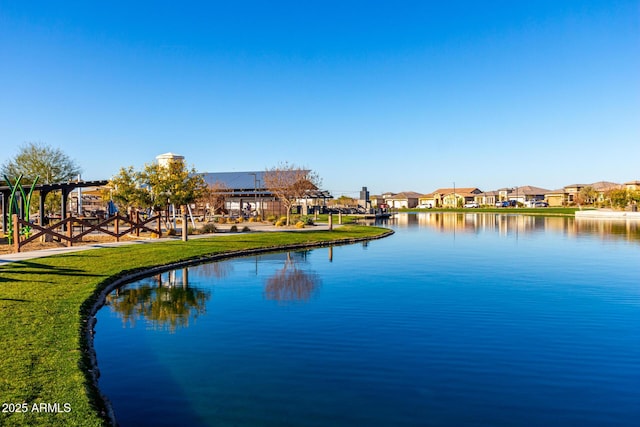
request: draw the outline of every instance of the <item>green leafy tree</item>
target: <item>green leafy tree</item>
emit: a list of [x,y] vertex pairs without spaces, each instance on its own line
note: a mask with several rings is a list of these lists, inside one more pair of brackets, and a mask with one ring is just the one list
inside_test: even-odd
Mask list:
[[[15,179],[22,174],[24,184],[29,184],[33,182],[38,175],[39,179],[38,184],[49,184],[61,182],[66,182],[76,178],[81,171],[80,166],[59,148],[54,148],[49,145],[38,142],[29,142],[22,145],[19,150],[17,155],[4,163],[0,168],[0,176],[6,176],[10,179]],[[60,210],[60,197],[50,192],[45,199],[45,211],[52,212]]]
[[640,190],[628,190],[627,194],[628,202],[631,203],[640,204]]
[[629,201],[627,191],[624,189],[613,189],[608,192],[608,195],[607,195],[612,207],[622,209],[627,206]]
[[591,186],[587,186],[582,188],[581,188],[577,195],[576,200],[575,200],[577,204],[592,204],[596,201],[598,196],[598,192]]
[[338,198],[334,200],[332,204],[339,206],[356,206],[357,204],[357,200],[348,196],[344,195],[343,195]]
[[54,148],[48,145],[36,142],[30,142],[21,146],[17,155],[3,164],[1,168],[2,174],[10,177],[17,177],[23,174],[23,181],[30,183],[39,175],[39,183],[48,184],[68,181],[76,178],[81,171],[81,169],[75,161],[58,148]]
[[129,211],[132,208],[147,208],[152,206],[151,194],[146,189],[142,187],[142,180],[139,172],[135,172],[133,166],[121,168],[118,174],[111,178],[107,186],[109,188],[103,194],[103,198],[113,200],[119,206]]
[[182,206],[192,203],[203,196],[206,190],[206,184],[203,177],[194,169],[188,170],[183,160],[173,160],[165,166],[156,163],[145,165],[144,171],[140,175],[141,180],[149,186],[151,202],[154,207],[166,207],[170,205]]

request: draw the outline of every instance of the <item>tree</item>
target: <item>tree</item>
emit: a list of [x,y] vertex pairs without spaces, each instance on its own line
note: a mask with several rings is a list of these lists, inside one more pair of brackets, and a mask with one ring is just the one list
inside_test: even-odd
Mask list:
[[[6,176],[10,179],[16,179],[22,174],[24,184],[30,184],[39,176],[38,184],[49,184],[69,181],[76,178],[81,171],[79,165],[61,150],[39,142],[30,142],[22,145],[18,153],[14,158],[7,161],[0,167],[0,174],[2,177]],[[49,212],[60,210],[60,198],[55,196],[53,193],[49,193],[45,200],[45,210]]]
[[286,225],[290,225],[290,220],[291,208],[297,200],[307,197],[309,192],[318,189],[321,180],[315,172],[295,166],[295,165],[284,162],[272,168],[266,170],[263,176],[264,186],[279,199],[286,209]]
[[152,202],[150,193],[142,187],[142,180],[139,172],[135,172],[133,166],[121,168],[118,174],[111,178],[107,186],[109,189],[103,193],[103,198],[112,200],[118,205],[128,211],[132,208],[147,208],[152,206]]
[[170,162],[166,166],[155,163],[145,165],[144,171],[140,173],[140,179],[149,186],[151,200],[151,204],[155,207],[165,207],[169,205],[183,206],[192,203],[203,195],[206,188],[203,176],[194,169],[188,170],[183,160],[175,160]]
[[619,189],[613,189],[607,192],[607,196],[610,202],[612,207],[622,209],[626,207],[629,201],[627,191],[621,188]]
[[596,201],[598,196],[598,192],[591,186],[587,186],[582,188],[581,188],[576,197],[576,204],[580,205],[581,204],[592,204]]
[[77,163],[58,148],[54,148],[48,145],[36,142],[30,142],[21,146],[17,155],[3,164],[1,168],[2,176],[6,175],[10,178],[16,178],[23,174],[23,182],[32,183],[38,175],[39,177],[39,183],[48,184],[68,181],[77,177],[81,170]]
[[338,198],[334,200],[332,204],[338,206],[344,206],[348,207],[353,206],[357,206],[357,200],[348,196],[344,195],[343,195]]
[[199,200],[199,202],[205,205],[208,205],[207,212],[213,215],[219,212],[225,213],[225,205],[229,189],[223,182],[217,181],[212,184],[208,185]]

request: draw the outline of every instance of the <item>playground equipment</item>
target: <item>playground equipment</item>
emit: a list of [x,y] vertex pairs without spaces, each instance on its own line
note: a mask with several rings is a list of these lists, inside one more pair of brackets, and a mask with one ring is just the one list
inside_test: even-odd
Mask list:
[[[10,187],[11,191],[9,199],[9,215],[19,215],[25,222],[29,223],[30,207],[32,196],[36,185],[39,179],[39,176],[36,177],[32,184],[28,193],[26,193],[21,183],[23,175],[20,175],[13,184],[5,174],[4,179]],[[14,237],[13,228],[14,226],[12,220],[8,225],[8,229],[6,231],[6,236],[10,245]],[[20,234],[21,234],[27,237],[31,234],[31,226],[25,226],[20,229]]]

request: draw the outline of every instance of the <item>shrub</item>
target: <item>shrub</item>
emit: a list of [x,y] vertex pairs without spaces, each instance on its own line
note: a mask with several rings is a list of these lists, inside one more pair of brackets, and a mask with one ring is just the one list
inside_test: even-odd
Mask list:
[[173,228],[169,228],[167,231],[167,235],[170,236],[176,236],[177,234],[176,230]]
[[214,233],[218,231],[213,223],[207,223],[200,229],[201,233],[205,234],[210,233]]
[[247,232],[251,231],[249,227],[248,226],[244,226],[241,231],[243,232]]
[[219,224],[224,224],[228,221],[223,217],[219,217],[217,220]]
[[238,232],[238,229],[236,225],[232,225],[230,229],[230,232]]
[[187,230],[187,234],[190,235],[200,234],[198,229],[191,226],[189,226]]
[[305,223],[302,221],[298,221],[295,225],[296,228],[303,228],[305,227]]
[[267,221],[272,223],[276,222],[277,218],[275,215],[271,215],[267,217]]
[[281,219],[275,222],[275,226],[280,227],[284,226],[286,223],[286,218],[284,221]]
[[245,219],[241,216],[239,217],[235,220],[236,221],[234,222],[239,224],[243,222],[244,220]]
[[314,225],[314,222],[313,217],[309,216],[302,216],[300,220],[306,225]]

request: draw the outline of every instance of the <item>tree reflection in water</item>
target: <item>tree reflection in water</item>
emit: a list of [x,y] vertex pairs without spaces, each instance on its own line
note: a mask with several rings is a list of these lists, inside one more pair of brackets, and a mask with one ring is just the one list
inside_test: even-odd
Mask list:
[[106,304],[123,319],[123,324],[135,326],[136,320],[143,319],[154,329],[164,329],[173,333],[180,327],[188,327],[191,319],[195,319],[206,311],[206,304],[210,297],[210,292],[188,287],[188,269],[184,268],[179,278],[176,271],[154,276],[134,287],[126,287],[116,290],[107,296]]
[[316,273],[308,272],[298,268],[296,263],[291,256],[288,252],[283,269],[277,271],[274,275],[267,280],[264,291],[264,295],[267,300],[274,300],[283,303],[288,303],[298,301],[308,301],[320,286],[320,281],[319,277]]

